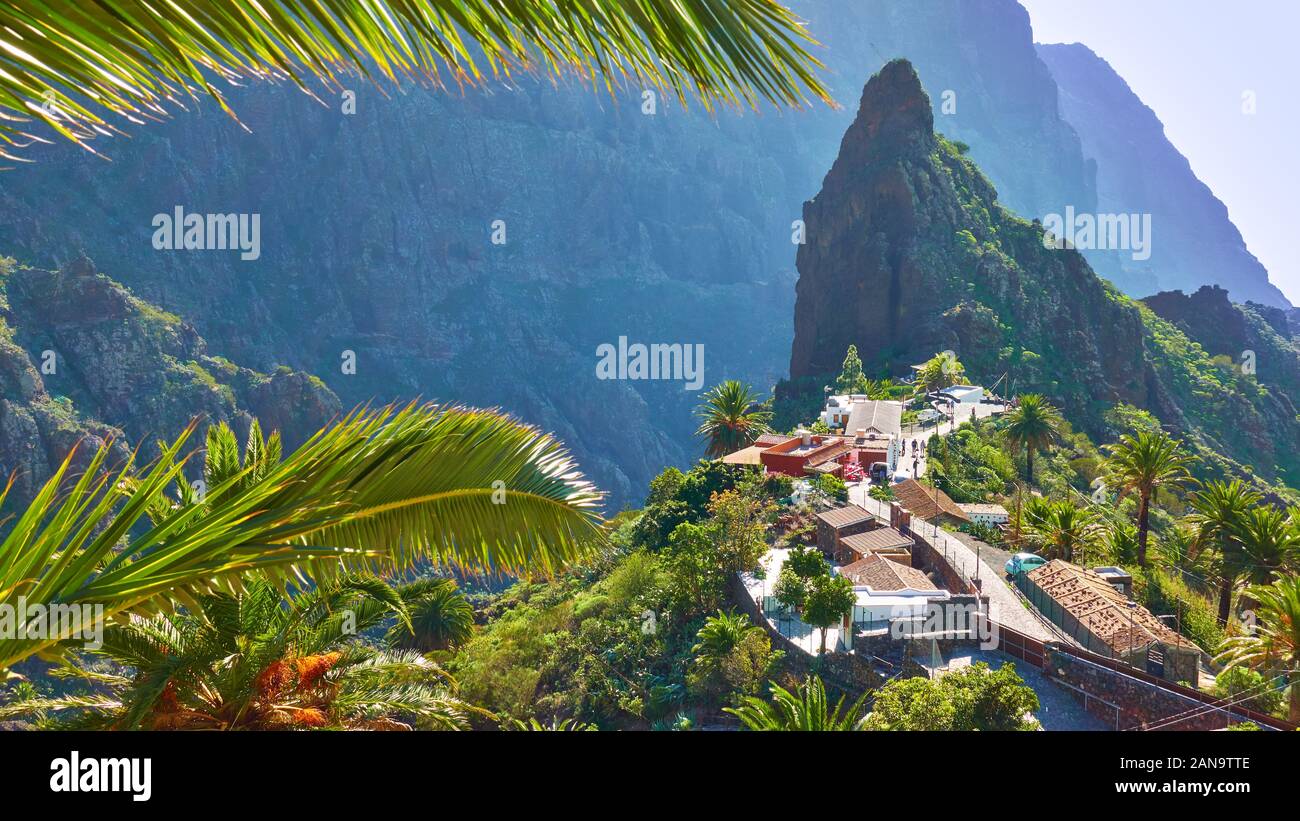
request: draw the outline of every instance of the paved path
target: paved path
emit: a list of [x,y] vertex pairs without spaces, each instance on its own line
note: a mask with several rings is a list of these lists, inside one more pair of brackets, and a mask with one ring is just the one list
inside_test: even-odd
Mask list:
[[[969,422],[973,410],[977,419],[986,419],[994,415],[1004,413],[1006,409],[1003,406],[983,403],[963,403],[957,405],[955,412],[951,418],[947,416],[935,426],[931,427],[908,426],[904,428],[902,437],[906,454],[898,460],[898,470],[910,478],[918,478],[925,475],[927,466],[924,447],[932,437],[946,435],[962,425]],[[914,473],[911,443],[919,440],[917,466]]]
[[[990,598],[990,616],[996,622],[1040,641],[1059,640],[1059,635],[1045,625],[1037,615],[1028,609],[1006,580],[1000,563],[995,567],[981,555],[978,561],[978,576],[981,580],[982,590]],[[924,521],[914,520],[914,528],[948,556],[953,565],[969,577],[975,577],[977,564],[976,552],[942,528],[938,528]],[[850,500],[888,521],[889,517],[888,504],[867,497],[868,483],[864,482],[849,486]]]
[[1033,665],[1012,658],[1000,652],[975,649],[968,653],[948,659],[948,669],[954,670],[975,662],[986,662],[991,669],[999,669],[1005,664],[1011,664],[1027,686],[1034,690],[1039,699],[1040,709],[1034,714],[1046,731],[1104,731],[1112,728],[1085,710],[1075,694],[1054,682]]

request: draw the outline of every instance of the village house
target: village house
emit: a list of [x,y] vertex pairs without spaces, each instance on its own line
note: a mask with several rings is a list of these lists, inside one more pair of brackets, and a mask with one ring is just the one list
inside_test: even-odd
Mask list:
[[834,558],[843,555],[841,541],[844,537],[862,533],[879,528],[883,525],[873,514],[855,504],[822,512],[816,515],[816,525],[817,545],[826,556]]
[[765,472],[782,474],[798,478],[813,477],[828,474],[850,481],[863,480],[873,463],[882,462],[888,465],[890,472],[895,468],[901,453],[901,442],[897,437],[889,438],[863,429],[851,437],[815,434],[803,429],[792,436],[762,436],[753,444],[722,457],[722,463],[763,468]]
[[888,632],[890,621],[922,618],[928,613],[931,602],[947,600],[951,594],[934,584],[922,571],[890,560],[878,555],[872,555],[838,569],[838,573],[852,583],[856,601],[851,618],[855,631],[868,635]]
[[923,485],[914,479],[910,478],[893,486],[893,492],[899,504],[915,517],[941,527],[967,525],[972,521],[965,511],[941,490]]
[[1145,608],[1124,596],[1108,579],[1093,571],[1057,558],[1018,577],[1017,583],[1036,608],[1090,652],[1117,659],[1173,682],[1198,682],[1199,648],[1176,632]]
[[953,385],[938,391],[940,396],[958,404],[971,404],[981,402],[985,397],[984,389],[980,386],[966,385]]
[[973,523],[981,524],[993,527],[1005,526],[1009,521],[1009,514],[1003,506],[997,504],[975,503],[969,503],[958,505]]
[[912,566],[912,550],[914,543],[912,538],[891,527],[881,526],[870,530],[840,538],[836,560],[846,564],[859,561],[873,555],[877,555],[901,564]]

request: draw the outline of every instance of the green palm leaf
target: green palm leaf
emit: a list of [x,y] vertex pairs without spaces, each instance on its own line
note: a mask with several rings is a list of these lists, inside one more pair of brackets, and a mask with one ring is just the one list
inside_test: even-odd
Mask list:
[[[237,490],[226,485],[241,482],[242,472],[209,493],[206,503],[175,506],[167,517],[150,523],[146,515],[180,475],[185,460],[178,456],[194,428],[188,429],[149,466],[137,472],[131,463],[112,474],[104,469],[109,447],[104,445],[65,495],[57,494],[68,477],[71,454],[0,543],[0,603],[15,606],[20,595],[30,603],[103,606],[103,619],[130,613],[149,615],[183,604],[196,613],[198,595],[241,591],[246,574],[257,570],[284,586],[309,578],[332,580],[344,570],[392,570],[426,562],[480,572],[549,572],[592,553],[605,539],[596,508],[601,495],[577,472],[563,447],[552,437],[495,412],[415,404],[355,412],[319,433],[278,465],[268,464],[262,480]],[[48,635],[0,640],[0,669],[70,638],[70,629]]]
[[[82,145],[95,136],[119,131],[112,119],[136,123],[163,117],[187,96],[208,95],[230,112],[217,83],[287,78],[308,92],[310,79],[337,90],[344,74],[397,82],[404,78],[464,86],[524,69],[554,76],[570,73],[613,87],[625,81],[669,91],[684,102],[693,93],[709,107],[717,102],[755,104],[761,99],[798,106],[813,98],[831,101],[815,72],[821,65],[804,49],[814,43],[792,13],[774,0],[166,0],[10,0],[0,8],[0,137],[16,150],[45,137],[27,130],[32,121]],[[0,156],[20,159],[11,149]]]

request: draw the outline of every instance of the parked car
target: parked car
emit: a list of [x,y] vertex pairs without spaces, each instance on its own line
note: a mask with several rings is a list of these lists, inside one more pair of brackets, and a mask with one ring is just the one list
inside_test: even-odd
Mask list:
[[883,462],[874,462],[870,464],[869,473],[871,480],[877,482],[882,482],[889,477],[889,468],[887,463]]
[[1026,552],[1021,552],[1014,555],[1006,562],[1005,567],[1006,575],[1015,577],[1048,563],[1048,560],[1038,555]]

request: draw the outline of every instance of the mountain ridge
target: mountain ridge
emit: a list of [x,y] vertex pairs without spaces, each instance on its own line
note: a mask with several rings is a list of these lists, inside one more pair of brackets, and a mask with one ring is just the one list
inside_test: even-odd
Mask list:
[[1236,302],[1255,301],[1281,308],[1292,307],[1281,291],[1269,281],[1267,270],[1249,250],[1225,205],[1195,173],[1188,159],[1169,140],[1159,116],[1134,93],[1126,81],[1102,58],[1082,43],[1037,45],[1036,50],[1051,71],[1059,88],[1062,114],[1080,136],[1085,154],[1096,163],[1097,173],[1098,211],[1105,213],[1151,212],[1157,239],[1153,243],[1151,258],[1142,264],[1122,255],[1116,262],[1129,276],[1151,278],[1153,291],[1178,290],[1194,291],[1203,284],[1226,285]]
[[1292,482],[1300,475],[1300,428],[1291,398],[1264,385],[1231,363],[1217,363],[1194,339],[1098,277],[1080,252],[1045,243],[1042,224],[1016,216],[998,203],[996,190],[956,144],[935,133],[919,77],[907,60],[889,63],[866,84],[858,114],[820,191],[803,209],[809,240],[798,254],[799,284],[787,398],[836,372],[849,344],[856,345],[867,371],[901,376],[936,352],[952,349],[976,379],[992,382],[1006,375],[1009,395],[1033,391],[1047,394],[1076,426],[1098,439],[1112,438],[1105,415],[1119,403],[1149,409],[1222,471]]

